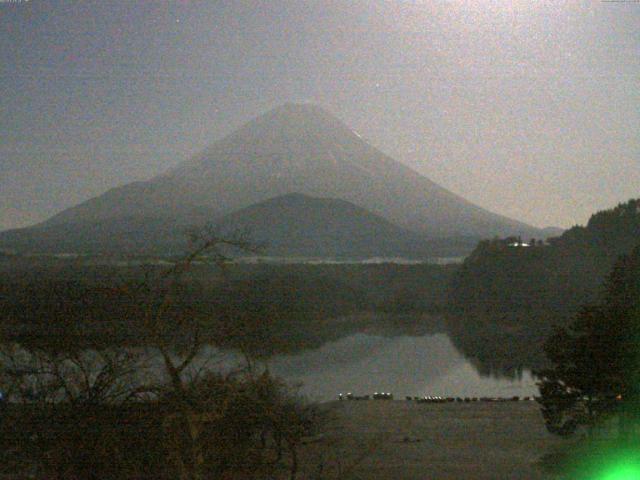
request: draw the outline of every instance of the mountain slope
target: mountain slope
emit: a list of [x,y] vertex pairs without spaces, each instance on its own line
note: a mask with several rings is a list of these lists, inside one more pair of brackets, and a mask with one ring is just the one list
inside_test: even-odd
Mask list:
[[201,222],[190,223],[184,222],[172,215],[156,216],[143,215],[115,216],[98,220],[73,221],[62,223],[43,224],[30,228],[11,230],[0,233],[0,248],[13,252],[61,254],[67,253],[80,254],[164,255],[170,253],[183,252],[186,246],[186,233],[190,228],[206,223],[203,218],[212,218],[214,214],[206,215],[201,211],[188,213],[190,219],[202,218]]
[[[201,212],[207,211],[206,220],[219,217],[261,201],[295,192],[317,197],[342,199],[361,207],[401,227],[431,238],[460,237],[490,237],[498,235],[542,236],[539,230],[519,222],[489,212],[450,192],[372,147],[340,121],[320,108],[310,105],[286,104],[260,116],[214,144],[196,157],[167,172],[148,181],[127,184],[61,212],[36,227],[45,229],[57,225],[86,225],[104,222],[123,222],[127,219],[162,218],[168,223],[186,225],[203,223]],[[9,233],[13,246],[20,245],[15,231]],[[0,246],[4,245],[7,234],[0,234]],[[71,227],[68,235],[77,235]]]
[[186,212],[189,219],[198,218],[191,224],[171,216],[116,216],[97,221],[85,221],[66,223],[54,223],[0,233],[0,248],[25,253],[58,253],[139,255],[152,254],[159,255],[181,253],[188,247],[186,232],[192,228],[207,224],[213,225],[223,234],[234,235],[238,232],[247,232],[252,243],[263,246],[260,255],[349,258],[391,257],[396,256],[419,259],[436,256],[462,256],[470,252],[476,242],[468,238],[458,238],[439,241],[428,240],[421,235],[395,225],[383,218],[344,200],[312,197],[300,194],[286,194],[244,208],[220,218],[213,212],[202,209]]

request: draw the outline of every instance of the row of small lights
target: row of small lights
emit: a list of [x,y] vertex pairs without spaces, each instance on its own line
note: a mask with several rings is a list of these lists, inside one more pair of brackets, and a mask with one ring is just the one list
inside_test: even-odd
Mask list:
[[[413,397],[406,396],[406,400],[423,400],[442,401],[450,399],[453,400],[467,400],[471,401],[488,400],[515,400],[516,398],[519,400],[526,400],[535,401],[535,396],[515,397],[449,397],[435,396]],[[376,392],[372,396],[381,396],[392,397],[392,393]],[[346,394],[341,393],[337,396],[341,399],[347,397],[354,396],[351,391]],[[617,396],[616,399],[620,400],[621,396]],[[363,396],[368,398],[368,395]]]

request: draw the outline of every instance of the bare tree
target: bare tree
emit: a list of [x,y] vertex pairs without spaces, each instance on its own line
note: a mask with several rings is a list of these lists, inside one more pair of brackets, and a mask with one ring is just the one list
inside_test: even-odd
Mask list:
[[[212,312],[198,310],[190,301],[185,285],[193,265],[210,262],[224,275],[228,252],[233,250],[256,251],[244,234],[223,238],[211,230],[192,232],[190,252],[164,270],[149,271],[143,280],[112,290],[119,300],[138,305],[140,331],[143,338],[143,348],[119,347],[63,351],[34,348],[28,351],[17,345],[7,345],[3,352],[0,380],[12,404],[11,415],[3,415],[1,421],[4,452],[21,450],[18,456],[26,462],[16,472],[38,466],[37,478],[144,478],[178,478],[182,480],[198,480],[208,478],[246,478],[253,475],[274,478],[285,470],[289,478],[295,478],[298,470],[297,447],[315,423],[314,409],[304,406],[283,384],[268,373],[255,370],[250,355],[245,352],[248,367],[223,374],[209,368],[213,349],[206,349],[211,338]],[[227,325],[223,333],[242,336],[242,326]],[[22,437],[7,435],[11,428],[19,428]]]
[[4,344],[0,353],[0,379],[5,396],[0,423],[2,450],[11,454],[3,464],[13,472],[30,471],[38,478],[90,478],[90,472],[99,473],[105,478],[115,478],[139,472],[143,461],[134,458],[135,448],[123,449],[135,436],[133,430],[148,430],[142,426],[148,424],[139,415],[141,387],[135,381],[142,367],[140,355],[123,348],[77,351],[58,351],[32,347],[28,349],[16,344]]
[[196,313],[184,308],[177,312],[173,311],[180,293],[184,277],[191,269],[194,263],[203,258],[212,263],[223,272],[228,258],[224,250],[237,250],[247,252],[256,250],[243,232],[229,237],[221,237],[214,229],[209,228],[189,232],[190,252],[160,274],[157,278],[147,278],[135,291],[144,290],[147,294],[147,301],[144,309],[143,330],[148,336],[148,342],[160,355],[168,382],[166,394],[170,397],[176,410],[170,417],[171,424],[175,425],[177,421],[189,441],[180,443],[180,448],[175,448],[178,442],[173,442],[174,450],[171,457],[178,467],[180,480],[190,479],[197,480],[202,478],[204,459],[200,438],[204,422],[209,417],[198,410],[191,400],[187,387],[188,383],[185,374],[205,345],[201,324]]

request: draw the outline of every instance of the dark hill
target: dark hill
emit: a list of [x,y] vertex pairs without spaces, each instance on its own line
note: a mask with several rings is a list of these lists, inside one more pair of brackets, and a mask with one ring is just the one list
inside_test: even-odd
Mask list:
[[460,307],[485,310],[492,307],[500,311],[510,311],[526,309],[552,308],[559,313],[573,310],[576,306],[595,299],[603,280],[612,267],[618,256],[629,253],[640,241],[640,200],[631,200],[612,209],[593,214],[586,226],[575,226],[558,237],[551,238],[545,246],[521,248],[509,246],[510,240],[483,241],[465,261],[454,282],[453,297],[454,303]]
[[640,242],[640,200],[631,200],[614,208],[594,214],[586,226],[574,227],[558,237],[549,239],[549,244],[533,247],[513,247],[513,239],[483,241],[465,261],[454,277],[450,293],[450,305],[453,315],[450,324],[453,341],[459,348],[470,356],[478,358],[484,363],[503,360],[502,367],[516,368],[524,364],[538,366],[544,357],[542,345],[555,326],[566,324],[581,305],[597,301],[604,288],[603,283],[619,256],[629,254]]
[[347,201],[327,198],[316,198],[300,194],[287,194],[242,209],[223,218],[219,225],[223,231],[245,230],[250,232],[253,239],[266,245],[265,253],[272,255],[288,255],[326,257],[348,257],[399,256],[417,258],[430,256],[428,244],[417,234],[392,224],[380,216],[367,211]]

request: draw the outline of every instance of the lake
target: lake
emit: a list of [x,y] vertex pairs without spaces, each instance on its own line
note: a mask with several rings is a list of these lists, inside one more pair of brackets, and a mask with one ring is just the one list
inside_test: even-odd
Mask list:
[[[354,317],[349,317],[340,322],[330,323],[327,328],[306,332],[317,341],[307,343],[308,347],[290,351],[295,353],[279,353],[258,361],[260,365],[297,388],[302,395],[313,401],[329,401],[337,398],[338,394],[371,395],[376,392],[391,392],[398,400],[408,396],[475,397],[493,397],[534,396],[538,394],[535,379],[526,368],[517,375],[481,375],[473,363],[456,348],[447,333],[442,333],[435,321],[430,326],[426,320],[412,322],[428,330],[401,329],[384,322],[382,315],[374,315],[358,323]],[[229,371],[245,364],[242,356],[233,351],[206,346],[197,357],[187,373],[191,375],[206,370]],[[155,350],[133,348],[132,353],[141,353],[143,360],[138,371],[136,383],[144,384],[158,379],[156,374],[164,372],[162,361]],[[86,354],[93,368],[97,368],[101,361],[89,350]],[[346,324],[357,329],[351,331],[339,329]],[[291,330],[292,344],[297,344],[297,335]]]
[[538,394],[534,379],[529,371],[524,370],[520,378],[481,376],[476,369],[454,346],[446,334],[436,334],[417,336],[385,336],[358,333],[327,343],[318,348],[290,355],[277,355],[265,362],[270,371],[292,383],[300,385],[300,392],[312,400],[325,401],[335,399],[339,393],[351,392],[355,395],[372,394],[376,392],[391,392],[397,398],[408,396],[489,396],[493,397],[530,396]]

